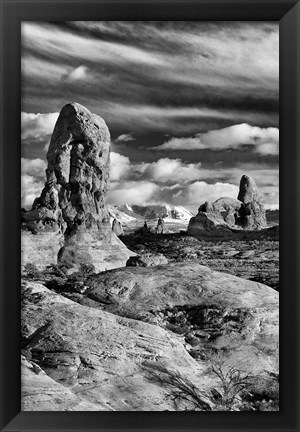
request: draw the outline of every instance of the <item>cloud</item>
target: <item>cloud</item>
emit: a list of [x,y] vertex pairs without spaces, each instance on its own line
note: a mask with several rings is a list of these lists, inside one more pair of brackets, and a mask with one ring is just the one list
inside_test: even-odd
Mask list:
[[113,204],[117,205],[126,203],[131,204],[145,204],[151,202],[160,189],[156,184],[146,181],[128,181],[130,182],[111,183],[111,187],[108,194],[108,201]]
[[[231,125],[235,122],[248,122],[261,125],[268,124],[276,124],[278,114],[263,112],[258,113],[251,110],[240,110],[231,108],[221,107],[211,108],[203,106],[193,106],[183,105],[179,106],[163,105],[158,106],[151,103],[147,104],[143,103],[134,103],[133,99],[124,94],[123,99],[118,102],[105,100],[103,99],[101,105],[101,115],[106,121],[110,125],[118,126],[118,128],[124,128],[130,126],[131,129],[140,134],[151,131],[165,133],[169,135],[176,133],[180,135],[185,134],[197,133],[199,129],[205,131],[221,126]],[[99,109],[96,103],[94,110]],[[91,103],[92,99],[87,101]]]
[[227,196],[237,198],[239,187],[231,184],[218,182],[214,184],[209,184],[203,181],[198,181],[191,184],[182,185],[178,184],[170,186],[160,187],[156,183],[148,181],[127,181],[112,183],[108,195],[108,202],[115,205],[121,205],[126,203],[131,204],[139,204],[143,205],[154,204],[163,204],[167,203],[173,205],[181,205],[186,206],[196,211],[200,205],[206,201],[214,201],[223,196]]
[[162,158],[155,162],[149,163],[144,163],[136,166],[136,170],[140,172],[144,178],[157,182],[167,183],[168,182],[175,183],[179,182],[183,183],[191,181],[197,179],[201,178],[201,163],[193,164],[187,164],[183,163],[180,159],[176,159]]
[[46,114],[36,113],[38,114],[22,112],[21,115],[21,136],[22,140],[30,138],[39,138],[39,137],[52,134],[55,124],[59,115],[60,114],[56,112],[52,113],[44,113]]
[[239,189],[240,188],[236,185],[225,183],[218,182],[214,184],[209,184],[203,181],[198,181],[188,186],[187,191],[187,197],[186,202],[191,205],[200,205],[206,201],[213,202],[221,197],[226,197],[237,198]]
[[243,145],[253,145],[255,151],[261,154],[278,154],[279,144],[279,132],[278,128],[271,127],[267,128],[262,128],[244,123],[217,130],[212,130],[205,133],[200,133],[192,137],[185,137],[179,138],[173,137],[161,145],[152,148],[155,150],[201,150],[205,149],[222,150],[233,148],[238,148]]
[[25,174],[21,174],[21,206],[27,209],[31,208],[32,205],[35,198],[39,196],[41,192],[44,185],[43,181],[39,181],[36,177]]
[[279,183],[279,171],[278,167],[271,167],[264,164],[240,164],[239,167],[233,167],[229,169],[224,171],[220,170],[221,173],[224,173],[223,177],[219,176],[217,177],[222,178],[231,183],[235,184],[239,184],[241,178],[243,174],[251,176],[255,181],[260,191],[261,190],[266,190],[267,187],[272,186],[278,189]]
[[121,135],[117,137],[115,141],[118,142],[127,142],[135,140],[135,139],[133,135],[134,134],[129,133],[127,134],[121,134]]
[[275,141],[276,142],[263,142],[257,145],[256,148],[256,152],[261,154],[264,155],[278,155],[279,153],[279,143]]
[[[179,198],[183,200],[197,189],[203,194],[205,192],[207,199],[211,200],[218,199],[222,194],[227,193],[231,196],[236,198],[238,193],[238,188],[240,180],[243,174],[251,176],[255,181],[262,195],[271,187],[278,191],[279,183],[279,174],[278,167],[271,167],[266,164],[250,163],[241,163],[231,167],[224,167],[220,164],[207,168],[203,167],[201,163],[187,163],[178,158],[176,159],[162,158],[157,161],[149,163],[144,162],[140,163],[132,163],[128,157],[112,152],[111,155],[111,181],[114,182],[114,188],[117,189],[117,182],[124,183],[137,186],[138,182],[155,184],[160,187],[160,191],[156,193],[156,200],[160,196],[162,199],[174,201],[176,197],[176,203],[180,204]],[[212,198],[207,198],[212,194]],[[118,196],[122,199],[122,195]]]
[[46,179],[45,172],[47,165],[46,161],[39,158],[31,159],[21,158],[21,206],[28,209],[32,206],[34,199],[40,195]]
[[150,65],[163,66],[165,62],[164,58],[159,53],[151,52],[136,47],[132,45],[97,39],[70,32],[49,23],[22,22],[22,39],[24,44],[31,46],[34,51],[44,52],[47,56],[62,60],[71,59],[78,59],[97,62],[109,62],[115,64],[129,63],[140,65]]
[[110,177],[111,181],[128,180],[150,181],[151,182],[168,184],[181,183],[186,183],[198,179],[207,174],[207,170],[201,171],[201,163],[191,164],[182,162],[180,159],[175,159],[163,158],[151,163],[132,163],[128,157],[115,152],[111,152],[111,160]]
[[110,168],[110,177],[111,181],[117,181],[124,177],[129,173],[131,166],[129,158],[120,154],[111,151],[110,155],[110,159],[111,163]]
[[[279,23],[251,22],[214,22],[101,22],[66,22],[62,23],[22,22],[22,85],[24,110],[45,112],[64,104],[66,97],[86,105],[94,112],[98,112],[100,103],[102,116],[114,127],[127,126],[129,120],[131,131],[158,130],[174,135],[191,134],[214,127],[222,127],[244,122],[261,126],[274,126],[278,124]],[[83,78],[90,70],[89,79],[83,79],[79,87],[78,80]],[[61,78],[69,74],[68,85]]]
[[35,159],[31,159],[21,158],[21,173],[24,174],[31,176],[40,177],[45,177],[45,171],[47,167],[47,162],[39,158]]
[[279,209],[279,190],[278,185],[279,184],[275,185],[270,184],[265,186],[260,190],[261,194],[262,200],[266,209],[270,209],[272,210],[276,209]]
[[87,78],[87,73],[88,69],[86,66],[82,65],[77,67],[63,77],[66,80],[70,82],[78,81]]

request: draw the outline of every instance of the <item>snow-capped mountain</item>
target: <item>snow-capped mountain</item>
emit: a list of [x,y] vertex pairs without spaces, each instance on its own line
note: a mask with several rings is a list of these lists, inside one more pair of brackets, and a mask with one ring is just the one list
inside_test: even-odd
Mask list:
[[137,213],[135,213],[131,206],[127,204],[123,204],[125,205],[115,206],[109,206],[110,208],[114,208],[115,210],[113,211],[121,213],[125,216],[122,216],[126,218],[126,216],[127,216],[136,220],[143,220],[143,216]]
[[127,213],[112,205],[108,205],[108,209],[110,218],[110,223],[112,224],[113,219],[116,219],[122,223],[122,225],[126,225],[134,222],[138,220],[138,219],[142,219],[141,217],[137,215],[139,217],[135,217],[133,212],[132,211],[132,215],[128,214]]
[[171,209],[170,214],[172,219],[176,219],[185,220],[189,221],[192,216],[193,218],[193,214],[188,210],[181,206],[175,206]]
[[144,206],[136,205],[132,205],[124,204],[126,205],[116,207],[118,210],[127,214],[127,215],[148,220],[155,219],[160,217],[166,220],[170,220],[175,221],[175,220],[182,221],[189,221],[193,214],[182,206],[158,205],[150,205]]

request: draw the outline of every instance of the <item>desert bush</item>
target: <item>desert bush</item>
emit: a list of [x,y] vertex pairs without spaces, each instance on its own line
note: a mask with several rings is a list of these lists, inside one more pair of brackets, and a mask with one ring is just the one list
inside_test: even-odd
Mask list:
[[145,372],[146,370],[146,376],[149,382],[156,383],[162,386],[167,391],[166,399],[171,399],[176,410],[179,410],[183,403],[186,410],[192,410],[211,411],[212,407],[208,402],[206,393],[200,390],[186,378],[176,371],[172,371],[162,364],[158,363],[149,363],[145,362],[142,367]]
[[188,325],[184,325],[176,324],[167,323],[165,328],[175,333],[182,335],[188,333],[190,330]]
[[215,400],[215,410],[222,411],[232,411],[234,408],[234,406],[237,401],[241,402],[241,394],[245,389],[250,388],[253,383],[253,376],[233,366],[227,368],[219,362],[211,360],[211,365],[209,371],[218,378],[220,386],[217,397],[216,396],[216,389],[213,389],[212,396]]
[[64,290],[66,283],[66,279],[61,277],[56,277],[56,276],[50,279],[45,282],[45,285],[47,288],[56,292],[60,292]]
[[279,374],[273,373],[266,371],[266,375],[257,377],[257,379],[251,387],[250,389],[242,393],[241,396],[243,403],[241,407],[241,411],[247,411],[251,410],[260,411],[279,411]]
[[[73,292],[81,294],[85,292],[87,288],[86,283],[87,275],[83,275],[82,273],[78,272],[71,274],[73,275],[67,276],[63,271],[59,271],[52,273],[48,273],[45,284],[46,287],[56,292],[61,293]],[[60,274],[63,276],[56,276],[56,274]]]
[[84,275],[89,275],[93,273],[95,273],[95,268],[93,264],[83,263],[81,265],[80,263],[80,268],[79,273],[83,274]]
[[24,267],[24,275],[26,278],[34,280],[43,278],[42,277],[42,274],[37,268],[34,264],[30,263],[26,263]]
[[186,343],[187,343],[193,347],[198,346],[200,342],[200,340],[196,337],[192,336],[194,335],[187,334],[185,337],[185,339]]
[[[250,390],[252,388],[254,377],[236,367],[226,367],[218,358],[210,360],[211,364],[206,373],[213,374],[217,379],[217,386],[209,391],[203,391],[178,372],[170,370],[165,366],[159,363],[147,363],[142,366],[147,373],[146,376],[149,381],[161,385],[166,391],[166,398],[172,400],[177,411],[182,405],[189,406],[188,410],[215,411],[230,411],[253,410],[259,410],[256,405],[250,404],[250,401],[246,401],[246,394],[251,395]],[[264,408],[266,404],[261,406],[262,410],[269,410]]]
[[56,264],[52,263],[51,265],[47,266],[43,273],[44,273],[45,276],[49,276],[49,277],[53,276],[63,278],[67,277],[67,267],[63,264]]
[[73,292],[83,293],[86,289],[85,284],[86,279],[86,275],[80,274],[82,273],[77,272],[69,276],[67,280],[64,288],[66,291]]

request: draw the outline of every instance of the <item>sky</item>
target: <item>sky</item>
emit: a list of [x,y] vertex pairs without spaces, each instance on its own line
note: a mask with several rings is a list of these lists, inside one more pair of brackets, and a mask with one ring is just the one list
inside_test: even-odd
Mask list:
[[78,102],[105,119],[111,134],[111,169],[108,202],[115,205],[128,204],[158,204],[181,205],[195,213],[201,204],[225,196],[237,198],[240,177],[246,173],[255,179],[267,208],[279,208],[279,22],[199,22],[135,21],[77,22],[22,22],[22,91],[21,136],[22,206],[28,208],[40,193],[45,181],[46,155],[52,132],[60,111],[66,103]]

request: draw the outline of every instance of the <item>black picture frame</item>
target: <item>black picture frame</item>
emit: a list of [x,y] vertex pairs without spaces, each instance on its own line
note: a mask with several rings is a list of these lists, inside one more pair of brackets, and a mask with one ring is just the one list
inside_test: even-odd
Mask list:
[[[150,431],[271,431],[290,432],[300,430],[299,412],[300,400],[300,385],[299,354],[300,342],[299,273],[298,269],[300,236],[299,223],[300,190],[299,173],[300,161],[299,132],[299,91],[300,3],[294,0],[232,1],[223,0],[197,1],[158,0],[147,1],[51,0],[0,0],[1,8],[1,186],[1,403],[1,431]],[[280,21],[280,249],[280,412],[71,412],[20,412],[20,224],[19,220],[20,202],[20,114],[21,108],[20,23],[25,20],[33,21],[98,20],[236,20],[254,21],[269,20]]]

